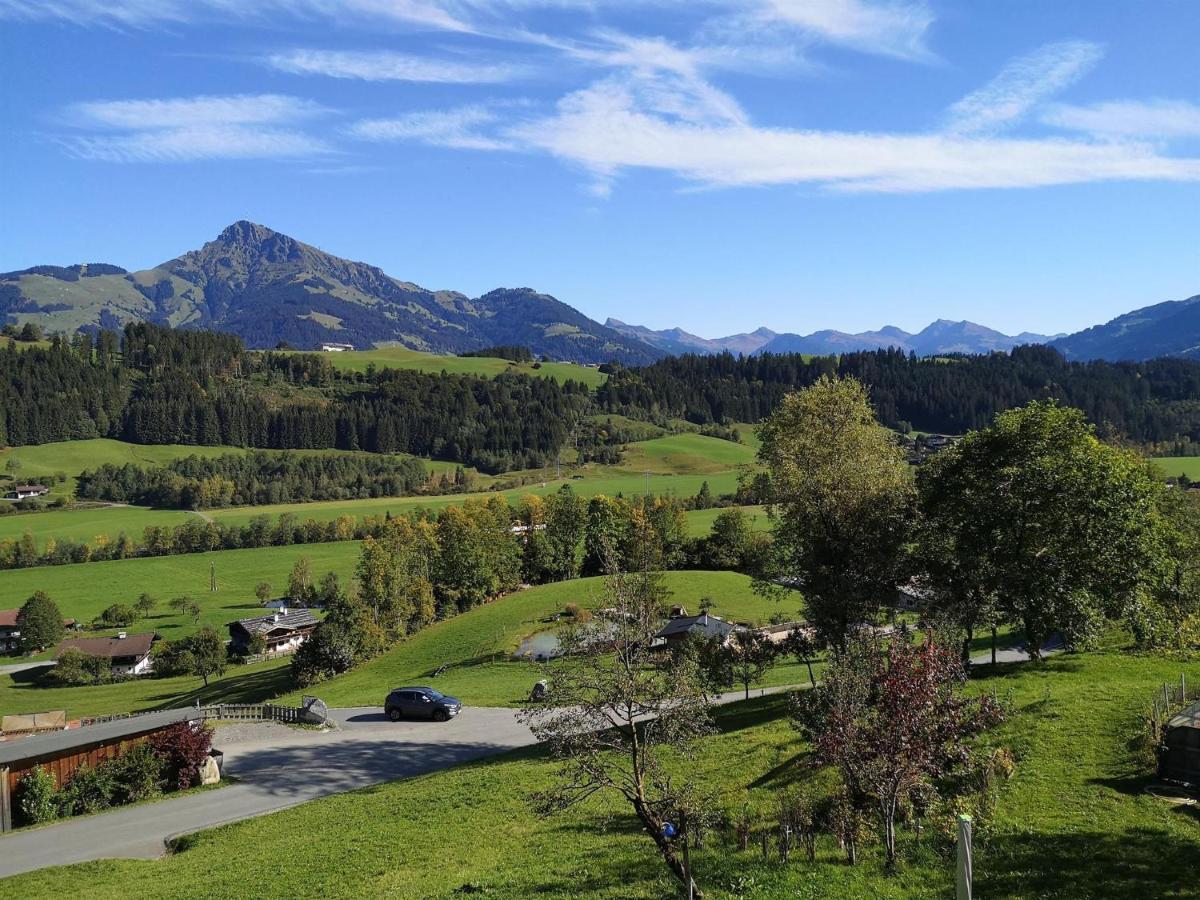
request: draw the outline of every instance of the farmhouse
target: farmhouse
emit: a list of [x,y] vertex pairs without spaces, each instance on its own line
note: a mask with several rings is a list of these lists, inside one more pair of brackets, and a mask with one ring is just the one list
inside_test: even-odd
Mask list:
[[354,345],[346,343],[334,342],[323,342],[320,346],[320,350],[326,352],[345,352],[355,350]]
[[107,759],[120,756],[153,734],[178,722],[191,720],[197,713],[195,707],[136,715],[104,723],[56,731],[0,742],[0,832],[12,829],[12,797],[21,778],[37,767],[44,767],[55,779],[56,787],[61,787],[80,766],[93,767]]
[[14,653],[19,647],[20,631],[17,624],[18,609],[0,610],[0,653]]
[[[19,649],[20,641],[20,631],[17,624],[17,619],[20,609],[10,609],[0,610],[0,654],[9,654],[14,653]],[[64,627],[68,630],[77,630],[78,624],[74,618],[64,619]]]
[[12,486],[2,497],[6,500],[17,501],[34,497],[42,496],[48,493],[49,489],[43,485],[35,484],[26,484]]
[[308,610],[301,610],[288,613],[285,609],[272,614],[241,620],[228,624],[232,648],[236,652],[246,654],[249,650],[250,642],[254,635],[261,635],[266,643],[266,654],[292,653],[306,640],[319,622],[316,616]]
[[718,639],[724,642],[736,630],[736,626],[716,616],[706,613],[696,616],[680,616],[672,619],[654,636],[654,646],[666,646],[678,644],[693,636],[704,639]]
[[115,637],[87,638],[73,638],[62,641],[55,650],[54,658],[59,659],[67,650],[74,649],[88,655],[103,657],[109,659],[112,675],[144,675],[152,669],[151,648],[158,635],[153,633],[140,633],[131,635],[121,632]]

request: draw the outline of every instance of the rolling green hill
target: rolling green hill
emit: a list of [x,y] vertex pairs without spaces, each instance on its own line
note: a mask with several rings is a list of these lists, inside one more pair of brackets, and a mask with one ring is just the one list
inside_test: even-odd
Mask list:
[[[571,603],[590,609],[603,604],[603,578],[586,578],[551,584],[520,591],[423,629],[398,647],[352,671],[322,684],[315,690],[331,706],[374,705],[381,702],[381,691],[406,683],[430,683],[472,705],[517,706],[541,676],[538,664],[511,658],[524,636],[555,628],[550,618]],[[670,593],[670,602],[681,604],[695,613],[702,597],[712,600],[712,613],[737,621],[764,623],[777,612],[791,619],[800,618],[801,600],[798,593],[781,602],[765,599],[752,591],[750,577],[730,572],[685,571],[664,573],[664,585]],[[788,664],[772,674],[774,683],[798,682],[807,678],[798,664]],[[432,673],[444,664],[450,667],[435,679]]]
[[[500,492],[512,502],[527,494],[547,495],[567,484],[583,496],[652,494],[693,497],[706,480],[714,496],[735,491],[740,466],[754,463],[754,452],[749,444],[738,444],[698,434],[679,434],[631,444],[625,460],[618,466],[589,465],[564,467],[562,477],[555,479],[553,470],[511,473],[497,478],[477,474],[479,486],[512,479],[525,480],[530,483]],[[122,531],[138,537],[146,526],[182,524],[191,513],[175,510],[148,510],[134,506],[93,509],[67,509],[0,517],[0,538],[19,539],[28,529],[42,546],[49,536],[91,541],[101,533],[114,540]],[[164,461],[191,453],[225,452],[228,448],[146,447],[102,439],[19,448],[7,452],[21,455],[23,479],[31,473],[63,471],[71,475],[90,464],[108,461]],[[218,521],[243,524],[260,515],[277,516],[284,512],[328,522],[343,515],[359,516],[397,514],[419,508],[436,509],[461,503],[468,496],[494,496],[486,490],[479,493],[284,504],[205,510],[204,515]],[[453,464],[425,460],[427,466],[436,471],[452,470]],[[285,451],[323,453],[344,451]]]

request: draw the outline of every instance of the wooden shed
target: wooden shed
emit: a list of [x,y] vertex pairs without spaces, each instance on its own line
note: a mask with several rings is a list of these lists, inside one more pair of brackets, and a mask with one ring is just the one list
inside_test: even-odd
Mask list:
[[57,787],[61,787],[81,765],[94,766],[105,760],[119,756],[151,735],[176,723],[199,718],[199,710],[186,708],[136,715],[107,722],[0,742],[0,832],[11,830],[13,819],[12,799],[22,776],[40,766],[53,775]]
[[1200,701],[1196,701],[1169,720],[1164,730],[1162,743],[1158,752],[1158,776],[1164,780],[1193,787],[1200,787]]

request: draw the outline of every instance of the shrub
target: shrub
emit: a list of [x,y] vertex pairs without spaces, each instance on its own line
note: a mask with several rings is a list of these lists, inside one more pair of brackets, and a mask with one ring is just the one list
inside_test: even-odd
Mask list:
[[84,765],[75,770],[70,779],[60,793],[60,802],[62,813],[66,815],[89,813],[105,809],[112,805],[117,786],[114,778],[111,764],[106,762],[94,767]]
[[113,604],[106,608],[94,622],[95,626],[100,628],[121,627],[132,625],[137,620],[137,613],[134,608],[123,604]]
[[212,729],[204,724],[193,724],[189,722],[179,722],[151,736],[148,743],[154,754],[161,760],[167,783],[178,789],[185,789],[194,785],[198,779],[198,769],[210,752],[212,743]]
[[74,686],[103,684],[120,680],[118,676],[114,676],[111,671],[110,661],[106,658],[85,653],[75,648],[69,648],[62,653],[58,660],[58,664],[48,669],[42,677],[43,681],[50,686]]
[[26,824],[37,824],[53,820],[59,816],[59,802],[53,777],[47,769],[39,766],[19,779],[15,798],[22,821]]
[[137,802],[155,796],[161,792],[164,766],[163,761],[154,751],[148,743],[141,743],[123,755],[102,765],[110,767],[115,784],[114,803],[121,804]]

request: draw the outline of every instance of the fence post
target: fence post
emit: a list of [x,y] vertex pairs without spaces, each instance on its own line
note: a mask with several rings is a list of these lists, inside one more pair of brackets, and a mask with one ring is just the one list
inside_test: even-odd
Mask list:
[[958,837],[956,879],[956,900],[972,900],[973,878],[972,839],[972,820],[969,815],[961,814],[958,817]]
[[11,797],[9,787],[9,767],[0,767],[0,833],[4,833],[12,830]]

